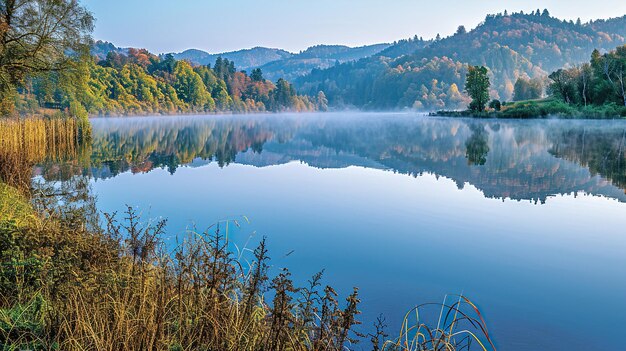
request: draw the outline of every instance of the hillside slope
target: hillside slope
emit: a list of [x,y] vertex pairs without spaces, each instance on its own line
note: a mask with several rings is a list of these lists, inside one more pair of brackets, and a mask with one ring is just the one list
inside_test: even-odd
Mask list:
[[488,15],[485,21],[469,32],[461,29],[455,34],[441,40],[425,41],[416,38],[397,43],[373,57],[320,70],[313,70],[311,74],[295,82],[301,92],[313,94],[323,90],[332,105],[374,109],[414,108],[430,110],[440,108],[463,108],[467,99],[458,95],[463,86],[467,65],[484,65],[489,68],[492,82],[491,97],[509,101],[512,97],[514,84],[518,77],[542,78],[560,67],[586,62],[591,51],[596,48],[602,51],[607,51],[625,43],[626,17],[591,22],[586,24],[563,21],[550,16],[547,11],[538,12],[530,14],[521,13]]

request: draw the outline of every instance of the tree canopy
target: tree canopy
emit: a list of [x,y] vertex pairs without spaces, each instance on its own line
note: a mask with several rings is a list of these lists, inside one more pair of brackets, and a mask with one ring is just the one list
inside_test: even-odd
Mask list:
[[554,96],[569,104],[586,106],[591,104],[596,105],[616,104],[626,107],[626,45],[618,47],[612,51],[602,54],[597,50],[592,51],[590,62],[568,68],[558,69],[549,76],[551,83],[548,91]]
[[483,111],[489,99],[489,90],[490,84],[487,67],[482,66],[469,66],[466,79],[465,90],[472,99],[469,109],[475,111]]
[[66,71],[75,64],[76,57],[87,52],[91,40],[90,34],[93,29],[94,17],[75,0],[1,0],[0,5],[0,96],[4,106],[12,106],[4,100],[11,99],[17,87],[27,78],[41,73]]

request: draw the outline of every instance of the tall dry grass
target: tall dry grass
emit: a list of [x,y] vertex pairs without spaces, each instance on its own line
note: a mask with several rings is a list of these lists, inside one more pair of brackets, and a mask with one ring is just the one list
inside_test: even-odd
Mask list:
[[0,181],[22,190],[27,190],[31,187],[32,165],[48,160],[65,160],[77,157],[78,144],[80,140],[78,123],[75,119],[65,118],[44,119],[40,118],[31,118],[27,119],[0,119]]
[[[264,240],[260,240],[248,264],[229,249],[228,234],[221,224],[202,233],[192,233],[172,252],[166,252],[161,238],[166,222],[145,223],[130,207],[119,224],[115,215],[106,216],[107,229],[101,233],[91,232],[71,221],[43,226],[46,235],[41,234],[42,229],[32,230],[12,228],[14,235],[10,235],[6,242],[11,242],[12,261],[21,263],[3,267],[0,306],[0,346],[11,349],[114,350],[339,350],[353,339],[359,300],[356,289],[342,304],[331,287],[320,289],[321,274],[314,276],[308,287],[295,287],[287,270],[283,270],[273,278],[269,278],[269,259]],[[66,215],[59,218],[76,218]]]

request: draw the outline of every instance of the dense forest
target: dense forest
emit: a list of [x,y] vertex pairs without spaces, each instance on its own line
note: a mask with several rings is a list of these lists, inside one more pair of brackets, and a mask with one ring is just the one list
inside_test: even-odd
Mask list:
[[323,93],[316,92],[313,98],[298,95],[292,85],[284,79],[279,79],[274,83],[265,79],[260,69],[253,69],[250,73],[236,68],[234,62],[218,56],[213,64],[195,65],[183,60],[177,60],[171,55],[155,55],[144,49],[129,48],[121,49],[104,42],[93,42],[90,36],[94,20],[91,14],[82,7],[72,2],[38,4],[31,1],[3,4],[0,50],[0,113],[4,116],[42,116],[69,115],[82,118],[85,125],[87,115],[112,115],[246,112],[326,110],[326,100]]
[[455,109],[467,107],[468,100],[460,93],[469,65],[475,65],[488,67],[491,82],[490,97],[509,102],[514,98],[515,85],[518,79],[535,80],[541,83],[542,95],[546,88],[546,77],[553,71],[565,66],[571,66],[587,61],[589,53],[595,49],[605,53],[626,42],[626,17],[595,21],[587,23],[560,20],[551,16],[547,10],[537,10],[529,14],[506,12],[494,15],[488,15],[482,23],[469,32],[461,25],[455,34],[445,38],[438,36],[429,42],[417,37],[398,42],[373,57],[342,64],[323,70],[313,70],[311,74],[295,81],[296,86],[303,94],[324,91],[332,106],[343,106],[372,109],[412,108],[430,110],[441,108]]
[[77,61],[78,69],[70,75],[54,72],[36,75],[23,86],[20,91],[26,106],[45,106],[53,105],[68,106],[75,100],[91,115],[116,115],[157,113],[246,112],[279,111],[291,110],[298,111],[308,111],[326,108],[323,96],[318,99],[311,99],[305,96],[298,96],[290,83],[280,78],[275,84],[265,79],[260,70],[253,70],[249,75],[244,71],[238,71],[232,61],[218,57],[214,65],[194,66],[185,61],[176,60],[170,55],[160,57],[145,50],[130,48],[127,53],[110,51],[102,61],[93,56]]

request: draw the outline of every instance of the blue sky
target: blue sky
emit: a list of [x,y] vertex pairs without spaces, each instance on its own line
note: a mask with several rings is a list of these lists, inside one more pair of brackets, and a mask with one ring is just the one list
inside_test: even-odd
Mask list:
[[98,18],[94,38],[110,41],[119,46],[141,47],[157,53],[179,51],[191,48],[196,48],[215,53],[259,46],[283,48],[295,52],[316,44],[343,44],[353,46],[392,41],[417,35],[426,38],[434,37],[438,33],[445,36],[453,33],[461,23],[470,29],[482,21],[487,13],[496,13],[504,10],[529,12],[538,8],[546,8],[556,17],[576,20],[579,16],[582,20],[623,16],[626,12],[626,0],[515,0],[507,1],[485,0],[301,0],[98,0],[82,0],[83,4]]

